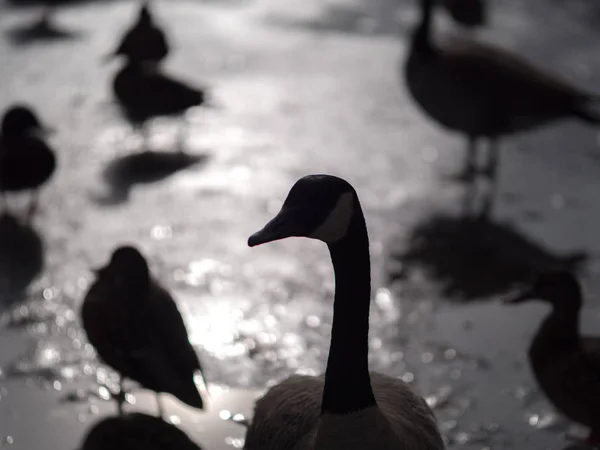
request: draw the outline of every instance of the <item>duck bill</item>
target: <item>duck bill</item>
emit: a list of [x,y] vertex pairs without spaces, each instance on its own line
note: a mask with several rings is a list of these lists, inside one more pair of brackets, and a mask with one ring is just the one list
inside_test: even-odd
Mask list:
[[249,237],[248,244],[251,247],[257,246],[262,244],[279,240],[294,236],[298,236],[302,235],[298,226],[298,210],[295,208],[284,208],[279,213],[260,230]]
[[520,292],[513,295],[503,300],[504,305],[505,304],[518,304],[532,299],[536,297],[533,291],[529,290],[525,290],[525,291]]

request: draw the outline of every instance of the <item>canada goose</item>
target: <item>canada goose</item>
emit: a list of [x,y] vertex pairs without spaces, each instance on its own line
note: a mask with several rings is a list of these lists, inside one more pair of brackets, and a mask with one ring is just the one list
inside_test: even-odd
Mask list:
[[56,166],[56,160],[54,152],[44,140],[44,135],[51,131],[42,125],[37,116],[30,107],[22,105],[14,105],[5,112],[2,122],[0,138],[0,191],[4,197],[7,192],[16,192],[30,189],[32,193],[29,210],[29,217],[37,207],[39,189],[52,175]]
[[335,273],[336,287],[330,351],[325,374],[319,377],[293,375],[270,389],[256,404],[252,421],[246,436],[245,446],[247,450],[315,449],[322,450],[384,449],[425,450],[443,449],[444,445],[436,425],[434,415],[423,399],[414,393],[410,386],[398,379],[373,372],[369,374],[368,363],[368,341],[370,294],[370,276],[369,243],[366,225],[357,194],[353,187],[343,179],[328,175],[311,175],[302,178],[293,186],[277,216],[249,238],[248,245],[253,246],[293,236],[300,236],[321,240],[328,245]]
[[149,2],[147,1],[141,4],[137,21],[132,27],[125,32],[119,44],[113,54],[109,55],[107,59],[116,56],[124,56],[130,60],[146,63],[156,64],[162,62],[168,54],[169,48],[165,35],[161,28],[156,24],[151,13]]
[[[194,382],[194,374],[202,376],[202,368],[196,352],[189,342],[184,322],[171,295],[151,276],[146,260],[136,248],[129,246],[121,246],[114,251],[108,265],[97,270],[97,280],[92,284],[83,301],[81,312],[82,322],[88,338],[102,360],[118,372],[121,378],[126,377],[138,382],[145,388],[156,392],[159,411],[163,416],[159,393],[164,392],[169,393],[192,407],[203,409],[204,402]],[[123,400],[122,395],[117,399],[120,412]]]
[[580,286],[576,278],[570,272],[549,272],[540,276],[531,288],[512,298],[505,300],[506,303],[513,304],[536,299],[549,303],[553,309],[543,322],[535,336],[528,352],[531,368],[542,390],[557,409],[571,419],[592,428],[587,442],[592,445],[600,445],[600,337],[583,337],[579,335],[578,319],[583,300]]
[[135,129],[141,129],[145,137],[145,124],[149,119],[160,116],[180,116],[192,107],[205,104],[205,90],[195,88],[171,78],[136,61],[129,60],[125,66],[118,72],[113,81],[113,91],[126,117]]
[[535,67],[523,59],[499,48],[464,38],[435,43],[432,37],[434,0],[421,0],[422,18],[413,33],[409,53],[404,65],[404,75],[408,89],[416,103],[433,119],[445,127],[465,134],[468,138],[468,152],[465,176],[470,176],[477,172],[476,163],[477,139],[488,138],[490,146],[490,153],[487,165],[482,172],[493,178],[497,167],[498,155],[497,141],[501,136],[531,129],[558,119],[570,117],[580,119],[594,124],[600,122],[600,111],[593,109],[599,97],[583,91],[557,77]]

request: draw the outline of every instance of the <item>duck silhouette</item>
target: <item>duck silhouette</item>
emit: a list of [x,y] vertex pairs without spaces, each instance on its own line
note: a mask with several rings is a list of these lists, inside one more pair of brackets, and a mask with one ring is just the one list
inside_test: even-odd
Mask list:
[[[144,143],[147,143],[147,131],[146,122],[153,118],[162,116],[181,117],[189,108],[206,104],[206,94],[204,90],[193,87],[163,74],[136,60],[129,59],[125,66],[118,71],[113,82],[113,90],[125,117],[135,129],[142,132],[144,139]],[[183,141],[182,130],[180,127],[179,140],[180,145],[179,150],[183,152]]]
[[[188,405],[200,409],[204,407],[203,399],[194,382],[194,375],[203,377],[201,364],[195,351],[189,340],[184,322],[171,295],[151,276],[147,262],[141,253],[133,246],[121,246],[114,251],[108,265],[97,270],[97,278],[84,298],[81,311],[82,322],[89,341],[95,348],[100,358],[120,374],[122,387],[123,378],[127,377],[141,384],[144,388],[155,391],[160,415],[164,416],[159,393],[169,393]],[[122,413],[123,388],[117,398],[119,410]]]
[[123,56],[133,61],[150,64],[157,64],[163,61],[169,53],[169,46],[164,32],[155,22],[150,9],[150,5],[147,0],[140,7],[138,18],[135,24],[125,32],[119,44],[116,49],[112,54],[108,55],[107,59],[111,59],[116,56]]
[[531,367],[539,386],[556,408],[569,418],[591,428],[587,443],[597,448],[600,444],[600,336],[582,336],[579,331],[579,318],[583,303],[582,289],[576,277],[568,271],[554,271],[541,274],[532,286],[515,296],[505,299],[506,304],[516,304],[533,300],[540,300],[550,305],[552,309],[539,328],[528,350],[528,355]]
[[29,208],[29,217],[33,214],[37,208],[39,188],[50,179],[56,167],[56,160],[54,152],[44,139],[49,130],[43,126],[37,116],[32,109],[24,105],[14,105],[7,110],[2,121],[0,139],[0,192],[4,198],[8,192],[18,192],[28,190],[33,191]]
[[[600,124],[600,96],[586,91],[549,72],[536,67],[526,60],[503,49],[465,38],[457,38],[435,41],[433,37],[435,0],[419,0],[421,5],[421,18],[412,35],[408,56],[403,65],[404,78],[409,91],[414,100],[427,115],[445,128],[462,133],[468,138],[468,155],[463,177],[468,178],[479,172],[493,178],[497,171],[499,154],[498,142],[501,137],[534,129],[562,119],[577,119],[593,124]],[[484,138],[489,142],[490,151],[486,166],[480,171],[476,166],[477,143]]]

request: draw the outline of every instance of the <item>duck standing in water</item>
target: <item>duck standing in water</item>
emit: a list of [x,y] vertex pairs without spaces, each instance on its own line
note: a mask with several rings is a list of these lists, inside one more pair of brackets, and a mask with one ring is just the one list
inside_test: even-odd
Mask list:
[[514,304],[537,299],[549,303],[553,309],[543,322],[532,342],[528,354],[532,370],[542,390],[558,410],[571,419],[591,428],[588,443],[595,446],[600,445],[600,337],[582,337],[579,333],[579,314],[583,302],[581,288],[576,278],[568,272],[550,272],[541,275],[531,288],[512,298],[506,299],[505,303]]
[[201,364],[195,351],[189,340],[184,322],[171,295],[151,276],[146,260],[136,248],[123,245],[115,250],[108,265],[96,271],[98,277],[84,298],[81,313],[84,328],[88,338],[102,360],[118,372],[121,378],[121,395],[117,398],[120,413],[124,399],[122,387],[123,376],[129,378],[141,384],[144,388],[155,391],[160,414],[163,415],[159,394],[163,392],[171,394],[186,404],[199,409],[205,405],[194,381],[195,374],[203,377]]
[[[153,118],[161,116],[170,116],[185,119],[182,115],[190,108],[205,104],[205,91],[188,85],[165,75],[136,60],[129,59],[122,69],[116,75],[113,82],[113,91],[125,116],[135,129],[141,130],[144,137],[144,145],[147,145],[146,122]],[[179,148],[182,152],[184,138],[180,127]]]
[[415,393],[409,385],[399,379],[368,371],[368,352],[369,311],[371,296],[369,242],[366,225],[357,194],[353,187],[343,179],[328,175],[311,175],[300,179],[291,189],[280,212],[262,229],[249,238],[249,245],[254,246],[295,236],[320,240],[327,244],[334,267],[336,286],[330,350],[325,375],[319,377],[294,375],[274,386],[256,403],[253,419],[247,433],[244,448],[248,450],[393,450],[442,450],[444,446],[432,412],[423,399]]
[[[412,36],[409,52],[403,68],[405,81],[409,91],[415,101],[428,116],[445,127],[465,134],[468,138],[468,153],[464,176],[468,178],[476,173],[481,172],[493,178],[498,166],[498,139],[503,136],[532,129],[559,119],[573,118],[597,125],[600,121],[600,97],[586,92],[556,76],[535,67],[523,59],[499,48],[463,38],[434,43],[433,26],[435,0],[420,0],[422,17]],[[490,145],[488,161],[482,172],[477,169],[477,141],[486,137]]]
[[40,187],[49,180],[56,167],[56,160],[54,152],[50,146],[43,140],[49,130],[42,126],[41,122],[31,108],[23,105],[14,105],[5,112],[2,122],[0,138],[0,192],[4,198],[7,192],[18,192],[28,190],[32,191],[28,217],[32,216],[38,206],[38,196]]
[[155,22],[151,13],[149,2],[147,1],[141,5],[137,22],[129,29],[125,33],[113,54],[109,55],[109,59],[115,56],[123,56],[131,60],[136,61],[150,65],[156,65],[160,63],[165,59],[169,52],[169,48],[167,40],[163,31]]

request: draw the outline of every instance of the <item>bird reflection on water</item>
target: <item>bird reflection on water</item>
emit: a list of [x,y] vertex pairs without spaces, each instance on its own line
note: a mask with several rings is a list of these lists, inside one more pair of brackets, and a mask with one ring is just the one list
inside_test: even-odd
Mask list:
[[458,214],[435,213],[426,217],[415,225],[402,245],[390,254],[391,263],[398,261],[408,270],[400,274],[391,270],[388,276],[391,281],[399,278],[410,277],[411,270],[423,270],[429,279],[438,283],[444,297],[454,301],[472,301],[503,293],[517,284],[528,282],[534,276],[542,271],[559,269],[578,270],[588,258],[585,252],[574,252],[562,255],[557,254],[525,235],[513,225],[507,222],[498,222],[491,217],[494,198],[494,189],[489,189],[477,205],[475,182],[466,185],[463,199],[462,212]]
[[26,224],[22,223],[14,216],[5,213],[0,216],[0,310],[24,299],[26,290],[30,284],[41,271],[44,264],[43,249],[43,243],[37,231]]

